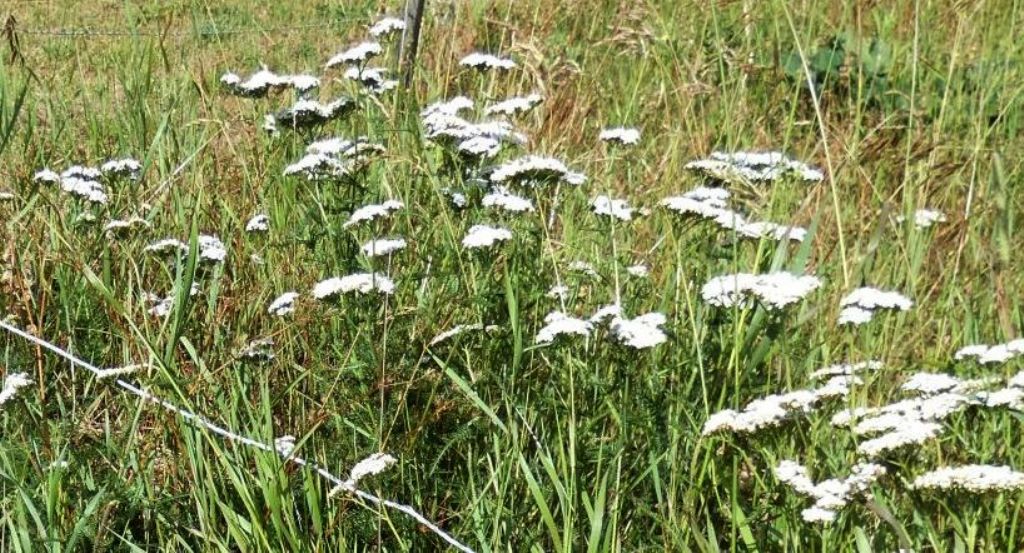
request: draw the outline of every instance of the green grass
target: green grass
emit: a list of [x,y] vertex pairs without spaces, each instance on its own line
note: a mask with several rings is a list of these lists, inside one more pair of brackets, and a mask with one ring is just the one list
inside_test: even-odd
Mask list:
[[[290,92],[255,101],[227,95],[217,81],[223,71],[250,73],[262,62],[275,70],[320,72],[325,59],[358,39],[382,9],[372,3],[230,1],[85,5],[67,2],[16,5],[20,58],[0,51],[0,186],[18,197],[0,204],[0,317],[103,367],[150,361],[153,370],[130,377],[152,392],[256,439],[295,434],[302,454],[341,475],[370,452],[389,451],[400,463],[362,485],[381,496],[409,504],[476,551],[897,551],[1017,551],[1024,548],[1024,497],[1019,492],[979,496],[914,492],[908,482],[935,466],[968,463],[1006,464],[1024,471],[1020,412],[971,409],[948,418],[941,438],[884,459],[890,473],[828,526],[804,523],[799,512],[810,505],[771,474],[779,459],[797,459],[818,479],[845,475],[858,459],[854,436],[829,425],[828,409],[751,438],[700,436],[708,414],[772,393],[808,387],[810,371],[830,363],[878,358],[886,363],[849,397],[851,405],[878,405],[900,398],[899,383],[917,370],[1003,378],[1018,372],[1020,362],[985,366],[952,362],[953,351],[973,342],[998,343],[1020,336],[1023,273],[1013,257],[1024,242],[1016,233],[1022,178],[1023,8],[1016,2],[962,3],[903,1],[870,7],[859,2],[429,2],[414,89],[361,101],[361,111],[314,133],[262,134],[262,115],[293,100]],[[36,381],[0,409],[0,541],[5,551],[260,551],[435,550],[444,544],[404,515],[343,496],[328,499],[329,484],[271,454],[229,445],[6,333],[0,340],[0,365]],[[518,218],[452,207],[442,190],[462,180],[421,136],[419,108],[460,93],[485,102],[536,91],[546,100],[517,124],[531,139],[518,153],[553,154],[590,177],[585,186],[537,190],[538,212]],[[682,165],[715,149],[779,149],[827,170],[825,183],[734,186],[736,206],[755,217],[812,229],[802,246],[738,241],[710,226],[684,223],[656,204],[702,183]],[[585,316],[620,294],[628,314],[666,313],[670,342],[640,354],[615,345],[604,334],[538,348],[533,340],[547,313],[562,306],[544,295],[559,279],[571,288],[564,309]],[[722,273],[801,270],[824,279],[822,290],[780,314],[710,308],[699,297],[703,282]],[[79,220],[84,208],[52,186],[31,183],[34,171],[133,155],[146,165],[140,184],[115,186],[97,225]],[[368,136],[388,148],[352,188],[281,176],[314,136]],[[840,297],[861,284],[899,290],[915,300],[915,308],[852,330],[835,324]],[[228,245],[228,262],[212,271],[141,254],[154,239],[214,233]],[[371,269],[388,271],[398,284],[395,295],[317,303],[307,293],[322,278]],[[483,221],[508,223],[517,237],[494,253],[468,252],[458,244],[470,225]],[[408,208],[377,228],[342,229],[351,207],[394,196]],[[480,76],[457,67],[460,56],[478,48],[512,55],[522,68],[506,75]],[[614,226],[589,214],[589,200],[600,193],[623,197],[652,214]],[[142,291],[165,294],[195,278],[203,291],[192,299],[180,293],[167,320],[147,316]],[[357,245],[376,235],[404,236],[411,245],[387,263],[358,257]],[[152,229],[115,242],[100,230],[105,219],[135,214],[150,220]],[[625,150],[598,144],[599,129],[619,124],[642,129],[641,145]],[[276,358],[264,364],[242,363],[234,353],[254,338],[274,337]],[[924,232],[893,220],[924,206],[943,210],[949,221]],[[814,54],[841,32],[853,57],[836,73]],[[66,27],[145,30],[140,36],[54,36],[27,31]],[[268,302],[289,289],[306,295],[290,318],[267,316]],[[430,347],[430,338],[460,322],[498,325]],[[257,211],[270,215],[270,234],[246,234],[244,224]],[[355,92],[332,69],[320,97]],[[593,263],[601,276],[588,279],[566,269],[575,259]],[[886,64],[866,58],[871,38],[887,45]],[[627,276],[624,269],[641,261],[652,269],[646,280]],[[819,95],[808,93],[807,72],[820,81]]]

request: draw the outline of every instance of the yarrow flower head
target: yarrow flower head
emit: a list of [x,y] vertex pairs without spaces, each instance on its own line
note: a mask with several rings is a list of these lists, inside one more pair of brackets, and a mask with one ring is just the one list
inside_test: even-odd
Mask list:
[[872,287],[863,287],[855,290],[843,298],[840,303],[842,310],[839,316],[839,325],[848,324],[858,325],[863,324],[871,320],[876,312],[885,309],[907,311],[913,306],[913,302],[905,296],[897,292],[880,290]]
[[462,242],[462,246],[467,249],[490,248],[499,242],[511,240],[513,236],[511,232],[504,228],[485,225],[473,225],[468,231]]
[[114,219],[109,221],[104,227],[104,231],[111,235],[124,235],[137,228],[148,228],[152,225],[148,221],[139,217],[134,216],[124,220]]
[[385,295],[390,295],[394,292],[395,284],[391,279],[384,275],[372,273],[358,273],[347,276],[330,278],[319,282],[312,289],[312,295],[315,299],[322,300],[342,294],[356,293],[363,294],[374,292]]
[[887,472],[884,466],[872,463],[860,463],[854,466],[849,476],[842,479],[832,478],[816,483],[812,481],[806,468],[795,461],[782,460],[775,469],[776,479],[789,486],[796,492],[814,500],[814,505],[802,511],[802,518],[808,522],[832,522],[840,509],[844,507],[852,500],[868,491],[871,485]]
[[484,110],[485,115],[493,115],[498,114],[510,116],[530,111],[543,101],[543,97],[538,94],[530,94],[526,96],[507,98],[509,99],[489,105]]
[[607,142],[615,142],[624,145],[635,145],[639,143],[640,139],[640,131],[634,128],[616,127],[614,128],[607,128],[601,131],[599,135],[599,140]]
[[264,97],[271,89],[280,88],[292,88],[300,92],[305,92],[320,86],[320,80],[314,76],[305,74],[289,75],[280,75],[263,68],[244,79],[233,72],[224,73],[219,80],[230,92],[236,95],[250,97]]
[[719,276],[708,281],[702,289],[702,298],[711,305],[721,307],[746,306],[753,300],[757,300],[767,309],[780,309],[800,300],[821,286],[821,280],[816,277],[808,275],[796,275],[786,272],[775,272],[759,275],[744,273]]
[[1024,339],[1015,339],[1006,343],[989,346],[990,345],[980,344],[970,345],[960,349],[954,355],[954,359],[958,361],[969,358],[973,358],[979,363],[984,364],[1003,363],[1024,354]]
[[698,171],[712,179],[727,182],[760,182],[776,180],[791,173],[799,179],[807,182],[819,182],[825,177],[821,171],[777,152],[739,152],[733,153],[713,152],[708,159],[696,160],[685,165],[686,169]]
[[372,37],[377,38],[390,35],[406,29],[406,24],[403,20],[393,17],[383,17],[371,26],[369,30],[369,33]]
[[512,59],[502,58],[490,54],[478,52],[474,52],[462,58],[459,63],[460,65],[486,71],[491,69],[510,70],[516,68],[517,65]]
[[627,201],[622,199],[614,199],[604,195],[594,198],[590,203],[595,214],[608,216],[623,221],[630,221],[633,216],[633,210],[629,205]]
[[745,216],[727,207],[726,200],[731,196],[727,190],[720,188],[699,187],[681,195],[663,199],[660,205],[684,217],[694,217],[710,221],[725,230],[735,231],[739,237],[757,239],[767,238],[779,241],[788,240],[801,242],[806,238],[807,230],[800,227],[783,225],[770,222],[752,222],[747,220]]
[[353,212],[345,223],[343,223],[343,228],[348,228],[362,223],[389,216],[393,212],[404,208],[404,204],[400,201],[394,200],[387,200],[380,204],[372,204],[361,207]]
[[127,178],[130,180],[138,180],[141,173],[142,167],[141,163],[133,158],[121,158],[117,159],[112,159],[105,162],[100,166],[100,171],[107,176],[118,176]]
[[667,341],[668,337],[661,327],[665,325],[668,319],[661,313],[653,312],[630,319],[616,317],[612,319],[610,328],[614,337],[623,344],[634,349],[646,349],[654,347]]
[[[931,209],[919,209],[914,212],[912,216],[912,220],[915,227],[919,229],[923,229],[928,228],[938,223],[942,223],[947,221],[946,217],[942,212]],[[907,219],[903,216],[898,216],[897,221],[902,223]]]
[[502,187],[497,187],[495,190],[485,195],[482,200],[482,205],[485,207],[497,208],[506,211],[514,213],[530,212],[534,211],[534,206],[530,199],[514,194]]
[[382,473],[397,462],[397,459],[390,455],[385,453],[375,453],[360,461],[351,469],[349,478],[340,484],[328,494],[330,497],[342,491],[354,491],[362,479]]
[[300,99],[290,106],[285,108],[274,115],[275,121],[289,128],[303,128],[317,126],[346,115],[357,109],[357,104],[353,99],[343,96],[325,104],[318,101],[309,99]]
[[388,79],[386,75],[386,69],[378,67],[350,67],[344,74],[344,78],[357,82],[362,85],[373,94],[379,94],[394,89],[398,84],[397,80]]
[[526,184],[546,182],[558,180],[574,185],[582,184],[587,179],[584,175],[570,171],[563,162],[555,158],[532,155],[528,155],[507,162],[495,169],[490,176],[490,180],[495,183],[501,184],[513,182]]
[[299,296],[298,292],[290,291],[282,294],[272,301],[267,310],[268,314],[276,316],[283,316],[294,312],[295,308],[295,303]]
[[402,238],[386,238],[382,239],[374,239],[363,244],[361,248],[363,254],[369,258],[387,256],[403,249],[407,246],[407,242]]
[[198,258],[200,261],[218,263],[222,262],[226,259],[227,253],[226,247],[220,239],[215,236],[203,234],[198,236],[197,240],[198,248]]
[[1024,489],[1024,473],[1013,470],[1007,466],[980,465],[976,464],[961,466],[940,468],[921,475],[914,480],[913,487],[918,489],[966,491],[972,493],[981,493],[999,491],[1012,491]]
[[593,326],[589,321],[584,320],[573,317],[559,311],[553,311],[544,318],[545,326],[540,329],[535,338],[535,342],[539,344],[550,343],[560,336],[589,336]]
[[883,364],[878,361],[871,360],[855,363],[845,363],[833,365],[819,369],[810,374],[810,379],[816,379],[829,378],[837,376],[849,376],[859,374],[866,371],[875,371],[882,368]]
[[255,215],[249,219],[245,227],[246,232],[267,232],[269,229],[269,217],[263,213]]
[[3,386],[0,390],[0,405],[1,405],[12,399],[18,392],[22,388],[30,385],[32,381],[26,373],[8,373],[4,379]]
[[362,64],[382,52],[382,48],[380,44],[376,42],[363,42],[352,47],[331,57],[326,64],[327,69],[340,65],[347,64]]

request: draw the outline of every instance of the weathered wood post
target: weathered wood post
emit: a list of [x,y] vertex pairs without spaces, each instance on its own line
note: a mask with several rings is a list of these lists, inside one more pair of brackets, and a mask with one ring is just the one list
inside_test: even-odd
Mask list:
[[402,34],[400,50],[401,62],[403,73],[403,84],[406,88],[410,87],[415,66],[421,27],[426,0],[406,0],[404,19],[406,26]]

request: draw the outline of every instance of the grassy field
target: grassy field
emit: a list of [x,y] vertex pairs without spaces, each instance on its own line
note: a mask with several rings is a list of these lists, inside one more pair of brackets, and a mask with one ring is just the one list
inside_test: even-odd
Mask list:
[[[292,434],[298,454],[341,476],[373,452],[393,454],[397,464],[358,483],[368,493],[409,505],[474,551],[1024,551],[1024,482],[987,492],[924,489],[914,479],[936,468],[980,463],[1024,470],[1022,399],[995,406],[982,392],[1000,390],[1021,369],[1019,357],[983,364],[953,355],[965,345],[1005,343],[1020,336],[1023,271],[1013,253],[1024,246],[1017,222],[1023,197],[1024,8],[1018,2],[638,1],[429,2],[413,86],[373,96],[324,62],[367,36],[368,25],[401,6],[362,2],[79,2],[59,0],[0,4],[17,21],[0,50],[0,319],[104,368],[143,364],[123,380],[261,443]],[[229,442],[9,332],[0,332],[0,371],[32,380],[0,406],[0,542],[4,551],[442,551],[446,542],[403,513],[346,492],[327,497],[333,485],[277,454]],[[528,140],[475,164],[426,136],[419,112],[428,104],[464,94],[477,102],[463,117],[484,120],[484,105],[529,92],[544,96],[535,110],[509,119]],[[863,450],[871,435],[834,423],[836,412],[934,395],[900,388],[919,372],[954,375],[957,408],[932,420],[935,436],[871,455]],[[312,129],[261,130],[265,117],[297,99],[287,88],[258,99],[233,96],[219,80],[228,71],[247,76],[264,65],[280,73],[310,73],[323,79],[313,98],[353,97],[358,110]],[[882,367],[846,380],[843,396],[819,399],[751,432],[704,432],[711,416],[767,396],[819,387],[810,373],[827,365],[879,360]],[[553,156],[588,178],[578,186],[552,181],[512,188],[534,202],[534,212],[509,214],[480,205],[484,169],[527,154]],[[807,228],[804,241],[751,240],[659,205],[701,185],[727,188],[730,207],[754,219]],[[776,271],[815,275],[821,287],[780,310],[758,301],[725,308],[709,304],[701,292],[714,276]],[[552,310],[585,319],[616,300],[627,317],[661,312],[667,341],[639,351],[621,343],[607,324],[545,344],[535,340]],[[824,172],[821,182],[803,182],[789,173],[768,183],[733,177],[722,183],[683,166],[714,151],[781,151]],[[316,138],[363,136],[386,149],[353,177],[315,181],[283,174]],[[815,482],[847,476],[868,460],[885,470],[824,522],[804,520],[813,502],[776,471],[785,460],[801,463]],[[109,182],[106,204],[87,203],[32,175],[124,157],[142,162],[140,180]],[[863,285],[899,292],[914,302],[910,310],[878,312],[867,325],[838,325],[841,298]],[[389,276],[394,293],[345,294],[323,302],[310,295],[318,281],[361,271]],[[463,248],[468,228],[483,223],[507,227],[513,238],[488,249]],[[368,225],[345,226],[355,207],[396,199],[406,207]],[[629,222],[593,214],[590,201],[601,194],[627,200],[637,210]],[[515,70],[480,72],[458,65],[473,50],[515,59]],[[390,256],[369,258],[359,246],[374,237],[403,237],[409,245]],[[198,261],[198,236],[218,236],[228,253],[221,263]],[[640,144],[620,147],[597,139],[602,128],[638,128]],[[172,258],[144,252],[147,245],[167,237],[184,241],[189,254]],[[293,314],[268,314],[269,303],[289,290],[300,293]],[[107,221],[135,216],[149,223],[117,236],[103,230]],[[926,229],[913,224],[917,209],[940,210],[946,219]],[[266,337],[273,358],[245,356],[247,345]],[[460,324],[485,326],[433,344],[433,337]],[[395,69],[394,38],[371,64]],[[166,299],[167,316],[153,316],[147,292]],[[251,216],[266,214],[268,232],[246,232]],[[589,263],[594,275],[573,270],[574,262]]]

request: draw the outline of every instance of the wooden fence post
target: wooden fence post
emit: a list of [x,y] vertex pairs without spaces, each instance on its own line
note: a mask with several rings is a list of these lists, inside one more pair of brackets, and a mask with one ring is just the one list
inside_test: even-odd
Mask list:
[[406,88],[410,87],[415,66],[421,27],[426,0],[406,0],[404,19],[406,26],[402,34],[400,53],[403,76],[403,84]]

